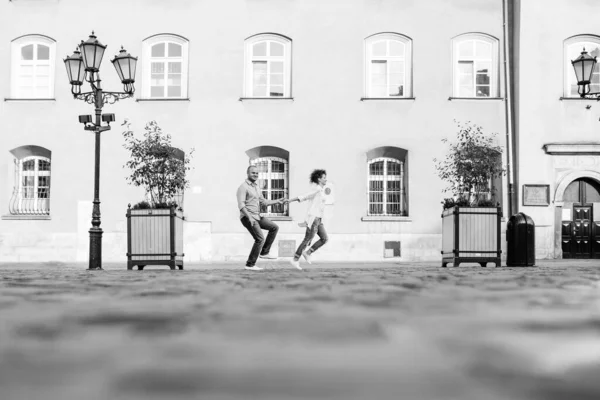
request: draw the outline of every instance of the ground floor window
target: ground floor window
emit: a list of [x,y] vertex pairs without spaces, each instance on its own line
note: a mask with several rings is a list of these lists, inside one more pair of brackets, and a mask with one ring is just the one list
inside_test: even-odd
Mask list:
[[[38,155],[27,155],[21,158],[17,156],[14,160],[15,170],[15,175],[13,192],[9,204],[9,213],[12,215],[50,215],[50,192],[51,162],[50,158]],[[23,152],[17,152],[17,155],[23,155]]]
[[[261,191],[264,198],[268,200],[277,200],[283,198],[287,198],[289,188],[288,161],[282,158],[270,156],[252,159],[250,164],[257,167],[259,171],[258,186]],[[268,207],[261,205],[261,212],[268,216],[288,216],[288,209],[287,205],[281,204],[275,204]]]
[[407,216],[407,210],[405,184],[405,164],[402,160],[386,157],[379,157],[368,161],[368,215],[377,216]]

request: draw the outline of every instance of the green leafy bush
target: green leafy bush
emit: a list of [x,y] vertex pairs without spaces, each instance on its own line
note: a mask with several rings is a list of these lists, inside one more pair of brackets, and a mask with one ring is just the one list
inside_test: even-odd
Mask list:
[[126,129],[122,134],[125,140],[124,146],[130,153],[130,160],[123,166],[131,169],[131,174],[126,178],[129,184],[143,187],[149,201],[142,201],[134,205],[134,209],[182,207],[181,200],[184,189],[189,187],[189,182],[186,178],[186,172],[191,169],[190,163],[194,148],[187,154],[171,145],[171,135],[163,133],[156,121],[151,121],[146,124],[143,139],[136,138],[128,120],[124,121]]
[[457,143],[451,143],[446,139],[442,139],[442,143],[447,143],[449,148],[447,155],[443,160],[433,159],[438,176],[449,184],[443,191],[452,193],[453,198],[446,198],[442,203],[444,209],[456,206],[494,206],[492,201],[486,198],[493,190],[490,184],[492,179],[502,176],[506,173],[501,161],[502,148],[494,144],[497,133],[485,134],[480,126],[468,122],[464,124],[458,123]]

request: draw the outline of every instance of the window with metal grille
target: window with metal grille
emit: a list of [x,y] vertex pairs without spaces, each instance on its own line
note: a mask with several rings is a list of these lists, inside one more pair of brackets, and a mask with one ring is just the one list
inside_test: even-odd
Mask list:
[[412,57],[411,40],[407,37],[402,35],[390,33],[372,35],[365,40],[366,46],[366,60],[365,71],[366,97],[373,98],[402,97],[410,97],[412,94],[411,82],[412,64],[411,55]]
[[188,64],[188,41],[181,36],[161,34],[146,39],[143,43],[143,53],[144,61],[142,65],[142,92],[144,98],[158,99],[187,98]]
[[54,92],[55,40],[42,35],[25,35],[12,41],[11,46],[12,67],[11,72],[11,96],[14,98],[26,99],[33,98],[53,98]]
[[30,156],[20,159],[14,159],[15,169],[15,184],[9,205],[9,211],[11,215],[49,215],[50,211],[50,159],[44,157]]
[[246,61],[245,66],[245,87],[244,89],[245,97],[291,97],[291,40],[281,35],[269,34],[259,34],[246,39],[245,52]]
[[[283,198],[287,198],[288,194],[288,184],[289,180],[288,171],[288,161],[282,158],[276,157],[262,157],[251,160],[250,164],[257,167],[259,171],[259,177],[257,182],[259,190],[261,190],[264,198],[268,200],[277,200]],[[268,216],[288,216],[288,206],[284,204],[275,204],[268,207],[261,204],[261,212]]]
[[454,62],[453,66],[454,82],[454,97],[461,97],[474,98],[481,97],[498,97],[498,64],[498,40],[488,35],[480,34],[465,34],[453,39],[453,52]]
[[396,159],[383,157],[373,159],[368,162],[368,216],[407,216],[406,192],[404,182],[404,162]]

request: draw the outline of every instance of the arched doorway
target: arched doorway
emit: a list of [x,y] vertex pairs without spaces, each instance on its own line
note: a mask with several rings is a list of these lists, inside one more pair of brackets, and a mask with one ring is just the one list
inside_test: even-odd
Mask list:
[[563,212],[561,235],[563,258],[600,258],[600,215],[593,215],[600,213],[600,182],[590,178],[583,177],[573,180],[564,190],[563,199],[564,203],[563,208],[566,212]]

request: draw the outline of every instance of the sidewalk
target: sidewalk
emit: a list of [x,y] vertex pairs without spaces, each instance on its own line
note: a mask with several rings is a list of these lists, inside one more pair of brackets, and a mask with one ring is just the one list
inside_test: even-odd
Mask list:
[[540,260],[537,268],[482,268],[475,264],[441,269],[438,263],[323,263],[301,272],[289,267],[286,261],[261,262],[275,268],[262,272],[245,271],[238,263],[187,264],[182,272],[160,266],[142,271],[127,271],[124,264],[107,264],[104,271],[87,271],[87,264],[0,264],[0,396],[1,400],[124,399],[157,399],[273,400],[304,399],[528,400],[600,399],[600,260]]

